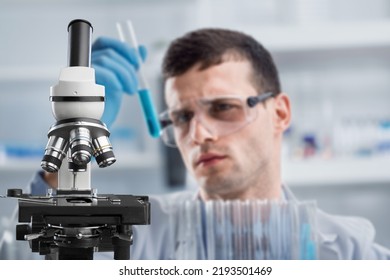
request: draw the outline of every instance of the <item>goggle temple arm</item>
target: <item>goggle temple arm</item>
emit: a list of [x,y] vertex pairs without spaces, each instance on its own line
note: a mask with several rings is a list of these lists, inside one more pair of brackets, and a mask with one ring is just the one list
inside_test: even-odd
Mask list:
[[275,95],[271,92],[267,92],[267,93],[255,96],[252,96],[247,99],[247,103],[250,108],[251,106],[251,108],[264,101],[271,97],[272,97]]
[[160,119],[159,122],[160,120],[160,125],[162,129],[167,128],[165,127],[169,127],[168,126],[173,124],[174,123],[170,120],[165,119],[165,120]]

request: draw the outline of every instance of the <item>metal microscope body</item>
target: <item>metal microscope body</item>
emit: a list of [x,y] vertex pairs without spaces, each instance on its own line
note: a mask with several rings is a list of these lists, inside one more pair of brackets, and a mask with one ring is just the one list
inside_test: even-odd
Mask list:
[[[50,91],[50,100],[52,104],[52,113],[57,121],[48,132],[49,139],[41,165],[43,169],[49,172],[56,172],[60,170],[58,178],[58,189],[63,190],[91,189],[90,182],[90,163],[92,155],[94,155],[100,167],[107,167],[116,161],[108,138],[109,132],[105,125],[100,121],[104,111],[104,87],[95,83],[95,73],[91,65],[91,41],[92,27],[89,22],[82,20],[75,20],[70,23],[68,27],[69,36],[68,41],[68,66],[61,71],[58,84],[52,87]],[[69,165],[62,165],[62,161],[69,162]]]
[[19,199],[19,222],[24,223],[16,226],[17,240],[29,240],[32,251],[44,255],[46,259],[92,259],[95,252],[114,251],[114,259],[130,259],[130,247],[133,241],[132,225],[150,224],[150,205],[147,196],[119,195],[98,195],[97,190],[91,188],[91,166],[94,158],[99,167],[111,166],[116,160],[109,138],[109,130],[100,119],[104,110],[104,87],[96,84],[94,69],[90,67],[92,25],[86,20],[73,20],[69,24],[68,66],[61,71],[59,83],[51,88],[50,98],[53,115],[57,121],[48,131],[48,143],[40,166],[47,172],[54,173],[58,172],[58,189],[54,195],[50,190],[46,196],[36,196],[22,193],[21,189],[9,189],[7,196]]

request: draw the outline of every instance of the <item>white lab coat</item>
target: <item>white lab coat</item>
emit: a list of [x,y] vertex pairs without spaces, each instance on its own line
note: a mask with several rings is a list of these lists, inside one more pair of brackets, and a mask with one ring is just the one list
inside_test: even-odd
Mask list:
[[[390,259],[390,250],[381,246],[374,242],[375,230],[372,224],[367,220],[362,218],[331,215],[324,212],[318,209],[316,218],[318,233],[318,258],[323,259]],[[197,192],[193,190],[173,193],[166,195],[150,197],[151,207],[151,224],[143,226],[134,226],[134,243],[131,248],[131,259],[171,259],[173,254],[172,249],[175,247],[171,238],[169,219],[174,216],[175,207],[171,207],[179,202],[190,199],[197,199]],[[295,201],[297,200],[288,187],[283,186],[284,196],[289,201]]]

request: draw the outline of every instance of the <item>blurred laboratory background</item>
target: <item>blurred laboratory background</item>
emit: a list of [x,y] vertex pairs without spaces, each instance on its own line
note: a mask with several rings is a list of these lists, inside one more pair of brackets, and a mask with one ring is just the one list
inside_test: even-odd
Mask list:
[[[139,42],[148,48],[148,58],[145,65],[148,80],[151,86],[155,103],[159,111],[164,108],[160,68],[162,57],[170,41],[190,30],[201,27],[225,27],[243,31],[254,36],[273,54],[279,71],[283,90],[292,98],[293,118],[291,128],[286,132],[283,150],[283,179],[300,199],[316,199],[319,207],[333,214],[360,216],[370,219],[377,229],[377,242],[390,247],[390,98],[390,1],[384,0],[189,0],[0,0],[0,194],[5,195],[7,188],[25,188],[35,173],[39,170],[49,127],[55,122],[49,100],[50,87],[57,83],[60,70],[67,65],[67,25],[73,19],[82,18],[91,22],[94,28],[94,39],[100,36],[117,37],[115,22],[128,19],[132,20]],[[137,97],[129,95],[123,102],[119,117],[112,129],[111,139],[117,159],[114,165],[105,169],[94,168],[92,172],[92,185],[101,193],[119,193],[148,195],[165,193],[194,187],[195,183],[187,174],[176,150],[164,147],[160,141],[149,137]],[[0,203],[0,238],[16,206],[16,202],[3,199]]]

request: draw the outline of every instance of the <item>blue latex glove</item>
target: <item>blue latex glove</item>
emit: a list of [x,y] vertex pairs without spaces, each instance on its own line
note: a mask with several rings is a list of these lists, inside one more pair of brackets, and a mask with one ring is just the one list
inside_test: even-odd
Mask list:
[[[118,114],[123,95],[124,94],[132,95],[137,92],[138,83],[136,71],[139,69],[139,62],[134,48],[132,48],[127,44],[115,39],[104,37],[100,37],[92,44],[92,56],[91,54],[92,67],[95,69],[96,83],[105,86],[105,96],[106,100],[105,105],[105,109],[101,120],[110,128]],[[147,53],[145,46],[139,46],[138,50],[141,57],[144,61],[146,59]]]

